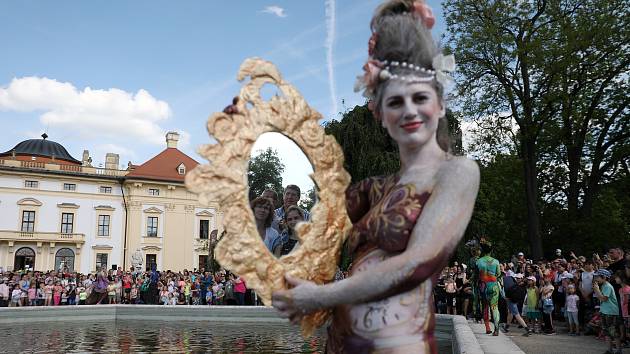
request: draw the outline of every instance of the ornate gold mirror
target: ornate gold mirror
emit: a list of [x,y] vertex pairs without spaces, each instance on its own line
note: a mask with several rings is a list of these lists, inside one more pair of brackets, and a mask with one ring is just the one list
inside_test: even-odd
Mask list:
[[[211,162],[201,165],[186,175],[186,185],[192,191],[199,194],[201,202],[217,201],[224,212],[223,227],[226,234],[215,247],[215,256],[221,265],[244,278],[249,287],[253,288],[266,305],[270,305],[272,291],[286,288],[285,274],[322,284],[333,280],[342,244],[351,224],[345,210],[345,192],[351,179],[343,167],[343,153],[334,138],[325,134],[324,130],[317,122],[322,116],[311,108],[295,88],[283,80],[277,68],[271,63],[258,58],[251,58],[244,61],[239,70],[237,78],[240,82],[250,77],[240,90],[236,114],[214,113],[209,119],[207,125],[208,132],[216,139],[217,144],[200,146],[199,153]],[[296,143],[309,159],[314,170],[311,177],[318,188],[318,201],[311,211],[311,222],[299,224],[295,229],[300,243],[299,249],[278,259],[271,254],[260,240],[248,198],[247,169],[253,144],[262,133],[277,132],[288,137]],[[302,323],[303,334],[307,336],[318,326],[323,324],[328,315],[328,311],[320,311],[305,317]],[[274,84],[282,94],[265,101],[261,98],[260,91],[264,84]]]

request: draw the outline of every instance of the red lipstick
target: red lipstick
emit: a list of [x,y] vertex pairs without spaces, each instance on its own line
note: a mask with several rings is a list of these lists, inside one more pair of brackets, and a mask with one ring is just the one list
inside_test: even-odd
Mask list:
[[409,132],[413,132],[419,129],[423,123],[424,122],[418,121],[414,122],[410,122],[402,125],[401,126],[405,131]]

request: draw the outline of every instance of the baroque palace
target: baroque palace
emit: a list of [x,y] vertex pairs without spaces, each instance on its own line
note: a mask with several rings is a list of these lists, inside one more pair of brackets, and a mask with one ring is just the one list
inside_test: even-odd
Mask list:
[[177,149],[179,134],[173,131],[166,134],[166,149],[141,165],[128,164],[127,169],[119,169],[119,155],[107,153],[104,168],[92,166],[89,151],[85,150],[81,161],[72,157],[62,145],[48,139],[45,133],[41,139],[32,139],[21,142],[8,151],[0,154],[0,268],[7,270],[31,269],[40,271],[67,269],[85,273],[94,271],[99,267],[130,269],[133,255],[137,258],[142,253],[143,268],[148,269],[154,264],[161,270],[179,270],[205,267],[208,261],[208,238],[217,233],[216,229],[221,223],[222,214],[218,204],[200,205],[197,195],[188,191],[184,184],[184,175],[199,163]]

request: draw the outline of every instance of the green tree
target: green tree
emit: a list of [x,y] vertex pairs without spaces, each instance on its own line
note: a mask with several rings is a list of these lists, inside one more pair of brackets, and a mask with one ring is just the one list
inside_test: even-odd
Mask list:
[[317,200],[316,186],[312,186],[306,194],[306,198],[302,197],[297,205],[301,208],[307,211],[310,211],[311,209],[315,204]]
[[487,133],[481,140],[495,145],[502,132],[508,132],[507,136],[513,147],[502,147],[494,152],[515,151],[522,161],[527,212],[527,232],[533,256],[542,257],[541,229],[543,235],[557,234],[558,226],[541,220],[541,212],[558,220],[559,215],[564,213],[565,232],[573,233],[584,229],[578,225],[591,214],[601,186],[615,179],[615,175],[628,165],[629,147],[628,73],[630,66],[630,15],[626,0],[482,0],[447,0],[446,17],[449,28],[448,44],[458,59],[460,82],[458,100],[461,111],[485,122]]
[[345,161],[345,168],[351,176],[353,184],[368,177],[395,173],[399,168],[400,163],[396,144],[389,136],[386,131],[367,108],[367,104],[362,106],[356,106],[351,110],[344,113],[340,121],[332,120],[325,124],[326,133],[334,136],[343,150]]
[[285,167],[279,158],[276,151],[272,148],[268,148],[259,154],[251,159],[248,168],[248,174],[247,174],[249,190],[249,196],[250,200],[260,196],[264,190],[268,188],[272,189],[278,193],[280,200],[282,197],[282,177],[281,175],[284,171]]
[[[500,154],[493,157],[491,161],[480,164],[480,187],[472,217],[465,235],[465,239],[483,236],[493,239],[494,249],[494,255],[500,259],[506,259],[517,250],[526,250],[527,243],[526,232],[526,207],[522,201],[524,197],[524,188],[522,176],[522,161],[515,155],[506,155]],[[466,259],[467,254],[461,246],[457,255],[463,254],[462,260]]]
[[572,223],[590,217],[601,186],[615,179],[623,164],[627,165],[630,154],[629,140],[630,136],[630,110],[628,106],[630,99],[627,93],[630,89],[630,8],[625,0],[593,0],[577,3],[574,11],[553,24],[558,37],[553,49],[556,54],[556,68],[561,74],[554,90],[559,111],[557,118],[547,127],[544,138],[550,143],[548,153],[553,159],[554,165],[561,165],[566,172],[561,175],[565,186],[556,192],[562,192],[566,199],[568,217]]

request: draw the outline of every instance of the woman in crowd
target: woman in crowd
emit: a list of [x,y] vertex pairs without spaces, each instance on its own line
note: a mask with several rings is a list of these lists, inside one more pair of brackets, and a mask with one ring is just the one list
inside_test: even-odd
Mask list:
[[274,218],[273,207],[272,201],[268,198],[258,197],[251,202],[250,205],[254,214],[255,219],[258,232],[262,240],[269,251],[273,251],[272,245],[280,238],[278,232],[271,226]]
[[240,277],[234,274],[231,274],[230,277],[231,277],[231,281],[233,284],[233,294],[235,298],[236,302],[237,305],[241,306],[245,304],[245,294],[247,289],[246,286],[245,281]]
[[465,289],[467,286],[467,279],[463,264],[456,266],[457,270],[455,277],[455,280],[457,288],[456,306],[456,310],[455,314],[461,314],[465,316],[467,312],[463,312],[465,306],[467,311],[467,304],[465,299],[466,297]]
[[328,333],[327,349],[328,353],[381,351],[407,353],[422,352],[433,353],[437,350],[433,333],[434,317],[431,296],[437,275],[447,263],[464,232],[471,216],[479,184],[479,171],[476,163],[464,157],[455,157],[449,153],[444,87],[447,82],[446,72],[454,67],[453,58],[442,55],[432,38],[430,29],[435,21],[430,9],[423,1],[391,0],[378,7],[371,22],[372,36],[369,47],[370,58],[364,68],[365,74],[359,86],[365,87],[365,93],[372,100],[369,105],[379,122],[398,145],[401,164],[400,170],[395,175],[367,178],[347,190],[348,214],[354,225],[346,244],[347,252],[354,258],[348,278],[324,286],[286,276],[293,289],[275,292],[272,297],[273,305],[281,315],[296,323],[306,314],[319,309],[334,309],[333,321]]

